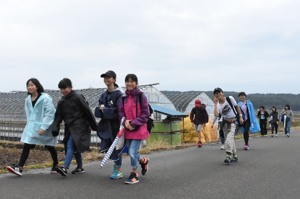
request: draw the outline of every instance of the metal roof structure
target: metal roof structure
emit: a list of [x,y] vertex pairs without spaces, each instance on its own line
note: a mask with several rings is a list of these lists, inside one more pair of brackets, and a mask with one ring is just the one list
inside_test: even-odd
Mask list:
[[156,112],[169,116],[174,117],[186,117],[189,115],[178,111],[167,108],[159,105],[150,103],[150,105],[155,113]]

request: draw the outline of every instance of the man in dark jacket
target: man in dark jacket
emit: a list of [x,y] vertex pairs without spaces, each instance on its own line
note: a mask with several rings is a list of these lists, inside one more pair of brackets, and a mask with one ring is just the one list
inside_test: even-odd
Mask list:
[[201,136],[202,125],[204,128],[205,126],[208,121],[208,115],[206,109],[205,110],[206,106],[203,104],[200,103],[202,102],[198,99],[196,99],[195,102],[195,106],[192,110],[190,114],[190,120],[194,125],[196,131],[198,135],[198,147],[202,147]]
[[89,149],[90,145],[91,137],[91,127],[95,132],[97,129],[97,124],[92,112],[88,105],[88,104],[83,95],[78,94],[72,90],[72,84],[70,79],[66,78],[60,81],[58,86],[60,89],[63,96],[61,100],[58,103],[53,124],[52,132],[55,137],[59,134],[60,126],[61,122],[64,121],[65,126],[63,142],[65,146],[66,155],[64,165],[60,167],[56,167],[56,171],[62,175],[66,176],[74,154],[77,164],[77,168],[71,172],[72,174],[83,173],[84,171],[83,166],[82,157],[81,153]]

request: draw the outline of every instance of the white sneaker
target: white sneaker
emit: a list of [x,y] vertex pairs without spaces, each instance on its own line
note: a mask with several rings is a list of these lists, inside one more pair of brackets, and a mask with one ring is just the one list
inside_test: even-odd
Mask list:
[[225,146],[223,145],[219,148],[222,150],[226,149],[225,148]]
[[278,137],[277,133],[276,135],[275,133],[275,137]]

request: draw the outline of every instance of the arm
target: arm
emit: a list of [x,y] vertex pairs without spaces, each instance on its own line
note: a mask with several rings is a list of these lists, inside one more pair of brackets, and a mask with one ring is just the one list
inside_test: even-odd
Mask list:
[[90,126],[92,130],[97,131],[97,124],[94,116],[90,108],[89,109],[88,103],[84,98],[82,95],[77,95],[79,96],[78,98],[81,106],[83,110],[84,111]]
[[58,103],[57,108],[55,114],[53,125],[52,132],[53,136],[58,136],[60,129],[60,125],[64,118],[63,115],[63,100],[60,100]]
[[40,134],[43,134],[45,130],[47,130],[53,122],[54,120],[55,108],[53,104],[52,98],[50,96],[46,96],[44,99],[44,107],[45,109],[44,113],[43,120],[40,131]]
[[195,115],[195,111],[194,107],[191,111],[190,116],[190,120],[193,124],[194,121]]
[[99,105],[95,108],[95,112],[94,113],[95,117],[100,118],[102,118],[103,117],[102,110],[101,111],[100,106],[104,104],[104,99],[103,101],[104,96],[104,92],[100,97],[99,101]]

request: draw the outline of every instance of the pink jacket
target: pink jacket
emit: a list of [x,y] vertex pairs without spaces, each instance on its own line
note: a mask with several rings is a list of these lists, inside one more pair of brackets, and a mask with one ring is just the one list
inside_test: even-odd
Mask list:
[[[138,89],[133,89],[135,90],[129,91],[127,89],[125,99],[120,99],[118,106],[119,114],[119,118],[126,117],[127,120],[131,120],[131,122],[132,126],[136,127],[136,129],[132,131],[125,129],[125,139],[130,139],[143,140],[148,138],[149,137],[149,133],[147,129],[147,122],[149,118],[150,114],[149,112],[149,108],[146,96]],[[139,96],[138,96],[141,92],[142,98],[142,102],[140,106],[140,103]],[[136,112],[138,112],[138,116],[136,116]],[[123,103],[124,100],[124,105]]]

